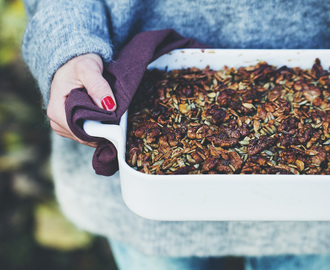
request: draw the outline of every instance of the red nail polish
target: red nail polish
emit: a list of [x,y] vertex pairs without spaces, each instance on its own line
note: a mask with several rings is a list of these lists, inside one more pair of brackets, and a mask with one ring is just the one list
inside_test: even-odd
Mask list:
[[106,96],[108,97],[103,98],[101,102],[102,105],[104,109],[108,111],[112,110],[115,106],[115,103],[112,97],[110,96]]

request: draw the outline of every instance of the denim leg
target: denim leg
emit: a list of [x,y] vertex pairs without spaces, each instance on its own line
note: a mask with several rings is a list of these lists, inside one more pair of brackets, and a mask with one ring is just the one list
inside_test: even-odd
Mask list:
[[330,254],[328,255],[292,255],[274,256],[252,257],[247,257],[245,260],[245,270],[266,270],[264,269],[271,270],[330,270]]
[[119,270],[132,270],[130,269],[139,270],[206,270],[219,270],[223,269],[223,262],[222,258],[211,258],[189,257],[161,257],[151,256],[145,255],[135,250],[135,249],[124,244],[110,239],[110,244],[113,255]]

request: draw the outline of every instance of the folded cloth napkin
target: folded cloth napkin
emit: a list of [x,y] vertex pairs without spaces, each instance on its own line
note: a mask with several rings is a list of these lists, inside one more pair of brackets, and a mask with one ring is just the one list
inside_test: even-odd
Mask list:
[[99,142],[98,146],[94,154],[92,163],[96,174],[107,176],[113,175],[118,169],[117,153],[115,148],[112,143],[102,138],[98,138],[92,137],[85,133],[82,127],[84,120],[91,120],[102,121],[107,123],[118,124],[121,117],[128,108],[133,97],[141,81],[145,71],[150,63],[162,55],[174,49],[183,48],[208,48],[208,47],[192,39],[186,39],[172,29],[166,29],[164,30],[143,32],[136,35],[118,54],[113,61],[105,69],[104,76],[110,84],[116,98],[117,108],[115,112],[106,111],[96,106],[88,95],[86,89],[73,89],[68,96],[66,103],[66,113],[68,125],[74,134],[79,138],[85,141],[94,142]]

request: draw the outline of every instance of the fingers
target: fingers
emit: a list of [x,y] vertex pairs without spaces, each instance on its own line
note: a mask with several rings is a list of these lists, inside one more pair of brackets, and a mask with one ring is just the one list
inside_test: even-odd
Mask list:
[[72,132],[71,131],[68,125],[66,118],[65,108],[64,106],[66,98],[65,96],[62,96],[56,92],[52,92],[47,110],[47,115],[48,117],[51,121],[51,126],[53,130],[57,133],[59,132],[68,134]]
[[87,54],[85,55],[78,56],[65,63],[55,74],[51,86],[50,97],[47,112],[50,122],[52,128],[58,135],[72,139],[80,143],[94,147],[96,147],[97,143],[85,142],[76,137],[69,128],[66,118],[65,108],[65,104],[67,97],[72,89],[84,87],[96,105],[109,111],[116,111],[116,102],[112,91],[108,83],[102,75],[103,71],[103,63],[101,57],[95,54]]
[[96,71],[91,71],[88,76],[84,76],[82,79],[83,84],[87,90],[89,95],[93,100],[95,104],[99,107],[109,111],[115,111],[116,109],[116,103],[113,92],[112,91],[107,81],[105,80],[100,71],[94,70]]
[[80,143],[81,144],[89,146],[95,148],[97,147],[97,143],[95,142],[87,142],[82,140],[77,137],[71,132],[69,132],[61,126],[54,122],[55,121],[50,121],[50,125],[53,130],[59,135],[63,137],[71,139],[76,141]]
[[66,97],[64,97],[53,92],[47,109],[47,115],[50,120],[50,125],[53,130],[59,135],[76,141],[82,144],[87,145],[91,147],[97,147],[97,143],[91,142],[87,142],[83,141],[74,135],[70,129],[67,122],[66,117],[64,106],[65,101]]

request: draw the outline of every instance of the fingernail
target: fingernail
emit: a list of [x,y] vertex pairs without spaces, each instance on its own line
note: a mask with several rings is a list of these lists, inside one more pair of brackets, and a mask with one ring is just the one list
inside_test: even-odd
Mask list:
[[101,103],[104,109],[109,111],[113,109],[115,107],[115,103],[112,97],[110,96],[106,96],[106,97],[102,99]]

